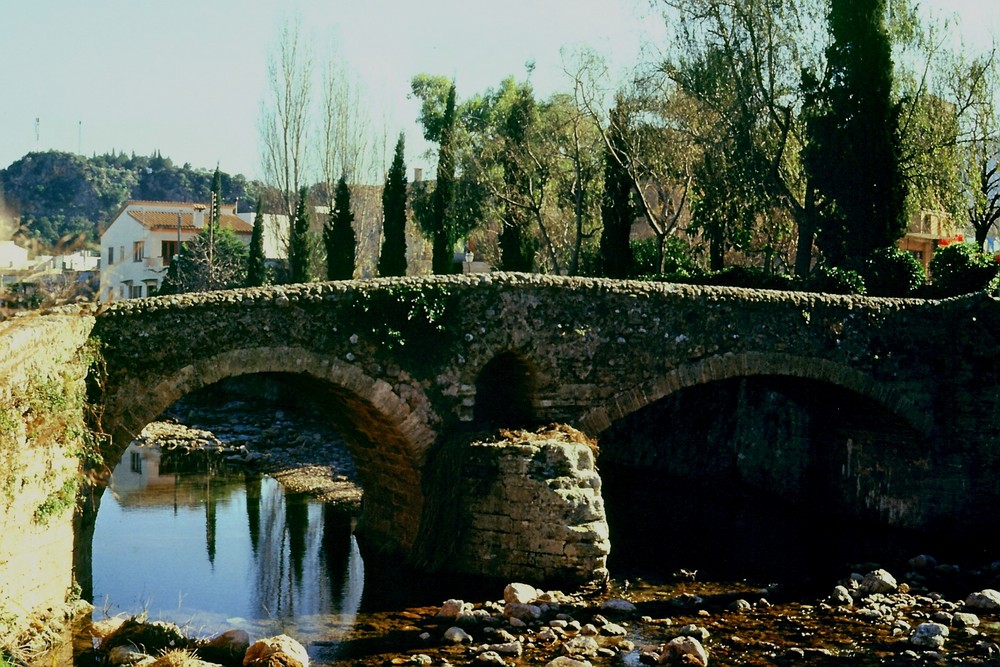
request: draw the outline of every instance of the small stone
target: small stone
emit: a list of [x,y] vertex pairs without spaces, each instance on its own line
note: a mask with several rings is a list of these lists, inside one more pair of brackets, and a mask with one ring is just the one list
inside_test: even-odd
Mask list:
[[463,629],[456,626],[452,626],[446,630],[443,636],[443,640],[450,643],[457,644],[471,643],[472,637]]
[[703,645],[695,638],[687,636],[683,636],[675,638],[668,642],[660,656],[659,663],[696,665],[702,667],[707,667],[709,656]]
[[579,633],[583,635],[590,636],[594,636],[599,634],[599,630],[594,624],[588,623],[579,628]]
[[535,605],[525,604],[514,602],[508,602],[504,607],[503,613],[506,618],[513,619],[518,619],[526,622],[539,620],[542,615],[541,608]]
[[753,608],[750,602],[744,599],[737,599],[729,605],[729,609],[738,613],[749,611]]
[[475,660],[477,664],[498,667],[505,667],[506,663],[501,655],[492,651],[485,651],[477,655]]
[[523,648],[522,643],[515,641],[498,644],[487,645],[486,650],[495,652],[501,655],[520,657],[523,653]]
[[410,657],[409,663],[414,665],[418,665],[422,667],[426,667],[432,664],[433,662],[432,658],[425,654],[416,654]]
[[910,643],[916,646],[933,649],[940,648],[944,645],[949,634],[948,627],[938,623],[920,623],[913,632],[910,637]]
[[607,623],[601,628],[600,633],[606,636],[620,637],[627,635],[627,630],[619,624],[611,623]]

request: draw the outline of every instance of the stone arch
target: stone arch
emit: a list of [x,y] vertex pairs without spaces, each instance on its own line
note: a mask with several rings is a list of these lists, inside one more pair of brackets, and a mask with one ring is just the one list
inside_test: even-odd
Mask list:
[[810,358],[787,354],[746,352],[714,356],[670,370],[661,378],[615,393],[608,401],[585,412],[579,420],[580,427],[589,434],[595,436],[607,429],[612,423],[677,391],[710,382],[750,376],[776,375],[820,381],[848,390],[873,401],[899,417],[922,435],[929,435],[933,426],[933,415],[926,411],[921,411],[909,399],[893,388],[860,371],[829,360]]
[[[104,429],[112,436],[103,453],[106,460],[116,460],[139,431],[172,404],[187,394],[230,377],[262,373],[279,374],[299,378],[326,403],[333,407],[330,417],[347,442],[358,469],[365,495],[360,530],[389,550],[408,550],[416,539],[423,505],[421,477],[426,455],[436,436],[428,424],[435,416],[420,414],[411,407],[388,382],[370,377],[358,367],[336,358],[296,347],[261,347],[226,351],[206,357],[158,378],[131,378],[114,392],[102,418]],[[415,394],[417,403],[426,407],[426,398]],[[410,387],[409,392],[423,393],[418,387]]]
[[501,427],[514,427],[531,425],[536,419],[534,401],[536,382],[534,369],[525,356],[512,351],[505,351],[494,356],[480,368],[475,380],[475,402],[473,408],[473,420],[479,426],[490,429]]

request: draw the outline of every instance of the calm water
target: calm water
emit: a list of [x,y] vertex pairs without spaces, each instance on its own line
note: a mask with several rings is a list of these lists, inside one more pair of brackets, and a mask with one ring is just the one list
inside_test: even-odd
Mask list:
[[114,472],[112,482],[102,499],[94,533],[93,568],[95,616],[147,613],[150,620],[168,620],[203,636],[238,626],[257,636],[289,631],[305,640],[333,640],[350,628],[362,602],[364,566],[351,531],[350,518],[319,503],[286,492],[278,482],[267,476],[245,476],[240,473],[194,474],[160,473],[157,449],[131,446]]

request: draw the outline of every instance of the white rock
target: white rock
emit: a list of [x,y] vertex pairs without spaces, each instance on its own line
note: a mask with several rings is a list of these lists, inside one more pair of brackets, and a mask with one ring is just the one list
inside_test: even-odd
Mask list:
[[913,632],[910,637],[910,643],[914,645],[926,648],[940,648],[944,645],[949,633],[948,627],[938,623],[920,623]]
[[692,637],[682,636],[673,639],[667,643],[659,659],[659,663],[674,663],[683,660],[688,664],[700,665],[702,667],[707,667],[709,660],[708,654],[701,642]]
[[1000,609],[1000,592],[993,589],[984,589],[984,590],[970,594],[964,604],[971,609],[975,609],[993,611]]
[[504,667],[506,664],[502,656],[492,651],[487,651],[477,655],[476,660],[477,664],[486,665],[492,665],[498,667]]
[[534,587],[530,585],[522,583],[510,583],[505,587],[503,596],[504,602],[509,603],[530,604],[540,597],[541,593]]
[[562,651],[564,655],[573,656],[592,657],[596,656],[599,648],[597,641],[593,637],[587,636],[577,636],[565,642],[562,647]]
[[829,599],[830,603],[835,606],[853,606],[854,602],[853,598],[845,586],[839,585],[835,587]]
[[308,655],[304,647],[299,642],[288,636],[284,634],[258,640],[249,647],[245,655],[243,665],[249,667],[268,664],[272,656],[282,655],[282,664],[288,667],[308,667],[309,663]]
[[520,657],[523,653],[523,647],[521,643],[516,641],[512,641],[498,644],[487,645],[486,650],[495,652],[503,656],[504,655],[516,657]]
[[456,599],[449,599],[444,602],[438,612],[437,616],[447,618],[457,618],[460,613],[462,613],[465,604],[464,601]]
[[547,663],[545,667],[592,667],[592,662],[585,660],[579,660],[565,656],[559,656]]
[[887,571],[883,569],[879,569],[866,574],[859,587],[859,592],[864,595],[894,592],[898,586],[897,582],[893,576]]
[[980,618],[975,614],[962,612],[958,612],[953,615],[953,622],[956,627],[961,628],[972,628],[980,626]]
[[471,643],[472,639],[470,635],[464,630],[454,625],[446,630],[443,636],[444,641],[456,644]]

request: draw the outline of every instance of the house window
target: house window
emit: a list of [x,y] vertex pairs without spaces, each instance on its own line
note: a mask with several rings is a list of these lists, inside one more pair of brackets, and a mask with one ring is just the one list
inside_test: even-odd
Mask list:
[[129,298],[141,298],[143,295],[143,285],[131,285],[129,288]]
[[142,474],[142,458],[140,452],[131,452],[130,459],[130,469],[132,473]]
[[143,261],[144,257],[144,241],[135,241],[133,244],[133,262],[139,262]]
[[114,262],[114,248],[109,246],[108,251],[108,264],[109,266],[113,264]]
[[173,257],[178,254],[178,242],[175,240],[165,240],[161,242],[161,256],[165,265],[169,265],[172,261]]

